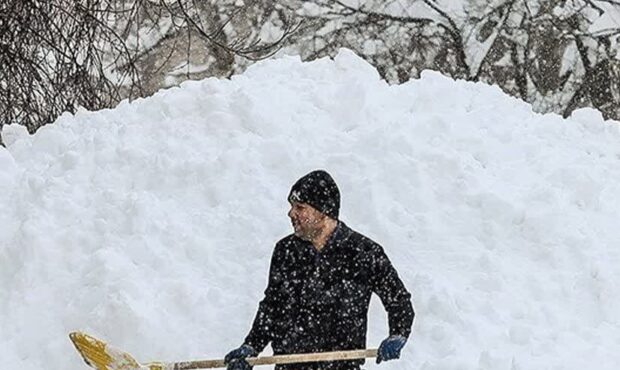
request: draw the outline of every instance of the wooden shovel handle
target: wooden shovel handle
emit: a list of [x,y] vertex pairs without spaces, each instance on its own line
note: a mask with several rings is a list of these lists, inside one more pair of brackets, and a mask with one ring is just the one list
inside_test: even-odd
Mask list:
[[[285,355],[280,355],[261,357],[251,357],[246,359],[251,366],[258,365],[283,364],[326,361],[335,361],[359,359],[376,357],[377,353],[377,349],[368,349],[364,350],[354,350],[312,353],[295,354]],[[226,367],[223,360],[205,360],[201,361],[196,361],[175,363],[173,369],[178,370],[217,368]]]

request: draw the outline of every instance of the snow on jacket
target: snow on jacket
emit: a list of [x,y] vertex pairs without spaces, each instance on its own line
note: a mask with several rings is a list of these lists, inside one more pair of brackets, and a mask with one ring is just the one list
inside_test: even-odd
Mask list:
[[[409,293],[380,245],[351,229],[340,221],[322,249],[318,252],[311,243],[291,234],[277,243],[272,256],[268,283],[264,298],[260,303],[252,328],[244,342],[260,352],[270,341],[275,354],[307,353],[366,348],[367,316],[370,299],[373,292],[379,296],[387,312],[390,335],[409,336],[414,317],[414,313]],[[334,369],[358,369],[363,360],[345,361],[275,366],[278,370]]]

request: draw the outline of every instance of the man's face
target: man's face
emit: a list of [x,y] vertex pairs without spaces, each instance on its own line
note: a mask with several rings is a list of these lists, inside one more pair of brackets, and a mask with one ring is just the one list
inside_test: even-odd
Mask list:
[[319,234],[322,223],[326,216],[311,206],[305,203],[301,203],[293,201],[291,204],[291,208],[288,214],[289,217],[293,226],[295,235],[305,240],[311,241],[316,236]]

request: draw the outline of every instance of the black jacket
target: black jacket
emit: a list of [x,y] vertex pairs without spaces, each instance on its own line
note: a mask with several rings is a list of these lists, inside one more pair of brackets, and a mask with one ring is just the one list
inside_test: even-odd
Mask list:
[[[376,293],[380,298],[388,314],[390,335],[409,336],[414,316],[410,295],[380,245],[340,222],[321,251],[317,251],[312,244],[293,235],[288,236],[277,243],[272,256],[269,279],[264,298],[260,304],[251,330],[244,342],[260,352],[270,341],[275,354],[289,354],[366,348],[367,316],[371,293]],[[279,369],[357,369],[364,360],[358,360],[275,367]]]

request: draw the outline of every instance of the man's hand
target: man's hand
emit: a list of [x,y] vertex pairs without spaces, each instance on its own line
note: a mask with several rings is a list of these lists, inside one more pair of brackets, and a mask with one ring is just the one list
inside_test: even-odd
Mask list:
[[227,370],[251,370],[252,366],[245,360],[248,357],[256,356],[258,353],[250,345],[244,344],[238,348],[231,351],[225,356],[224,361],[227,366]]
[[383,361],[386,361],[394,359],[398,359],[400,357],[400,353],[405,344],[407,339],[405,337],[398,335],[393,335],[383,340],[379,347],[376,360],[377,365]]

